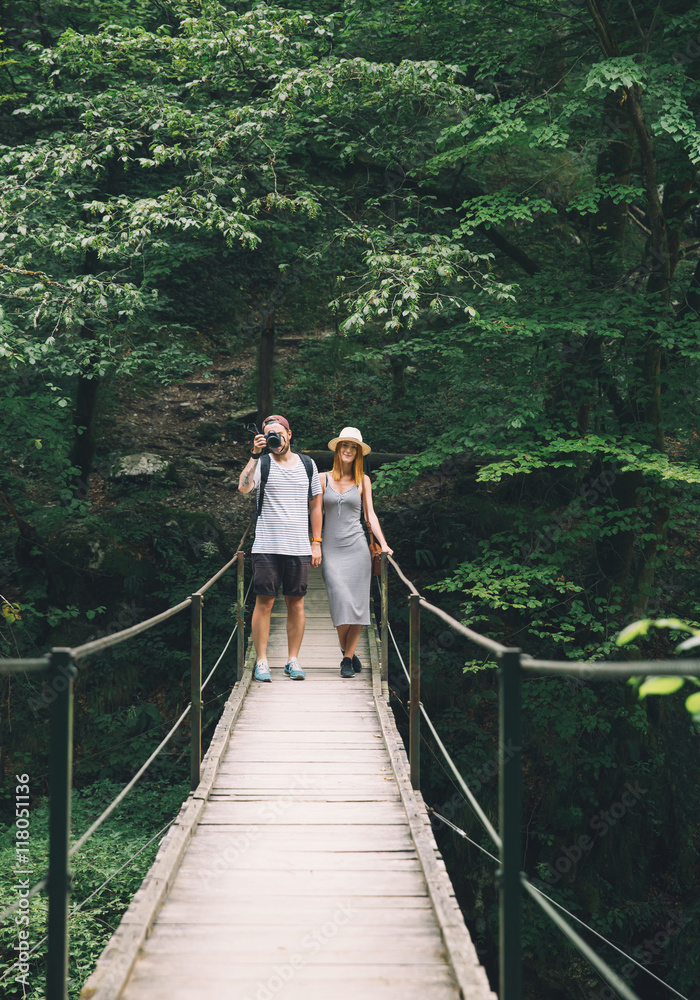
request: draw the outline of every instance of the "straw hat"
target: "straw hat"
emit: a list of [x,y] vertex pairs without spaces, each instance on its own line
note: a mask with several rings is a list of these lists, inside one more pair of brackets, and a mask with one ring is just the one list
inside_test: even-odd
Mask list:
[[335,451],[336,447],[340,441],[351,441],[361,446],[363,456],[369,454],[371,450],[370,446],[363,442],[361,432],[355,427],[348,426],[343,428],[339,436],[334,438],[328,442],[328,447],[331,451]]

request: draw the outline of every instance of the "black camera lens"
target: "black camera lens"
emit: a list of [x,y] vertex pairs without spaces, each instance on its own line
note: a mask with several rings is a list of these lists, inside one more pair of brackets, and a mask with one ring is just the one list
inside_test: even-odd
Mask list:
[[265,434],[266,445],[270,449],[276,449],[282,446],[282,440],[279,433],[275,431],[271,431]]

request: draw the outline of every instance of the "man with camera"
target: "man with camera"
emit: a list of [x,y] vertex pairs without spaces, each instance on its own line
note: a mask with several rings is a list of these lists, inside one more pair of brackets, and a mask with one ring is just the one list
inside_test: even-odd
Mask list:
[[[255,680],[270,682],[271,675],[267,654],[271,612],[280,584],[287,607],[288,659],[283,672],[293,680],[303,680],[305,676],[298,659],[305,626],[304,599],[307,590],[309,569],[321,564],[322,492],[316,465],[310,458],[291,452],[292,433],[286,418],[274,414],[263,421],[261,433],[256,433],[250,458],[239,478],[239,491],[245,495],[257,488],[257,517],[254,543],[252,548],[253,588],[256,598],[252,621],[252,636],[256,651]],[[310,520],[313,540],[309,542],[308,521]],[[261,458],[265,447],[269,453]]]

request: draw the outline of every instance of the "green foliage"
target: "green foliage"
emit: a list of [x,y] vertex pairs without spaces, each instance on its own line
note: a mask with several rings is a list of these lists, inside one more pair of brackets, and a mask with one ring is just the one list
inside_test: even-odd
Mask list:
[[[691,632],[692,637],[677,645],[677,651],[686,652],[700,645],[700,630],[697,626],[675,619],[643,619],[632,623],[620,632],[616,641],[618,646],[626,645],[641,637],[647,636],[651,628],[681,632]],[[648,676],[644,678],[631,678],[629,683],[636,688],[640,701],[650,695],[670,695],[682,688],[687,680],[690,685],[700,686],[700,678],[689,676]],[[689,695],[685,700],[685,706],[696,725],[700,728],[700,692]]]
[[584,91],[596,87],[606,90],[616,91],[626,88],[631,88],[636,85],[644,85],[646,81],[646,75],[636,56],[621,56],[600,61],[590,69]]
[[[616,654],[615,636],[631,619],[677,626],[696,617],[699,500],[697,230],[698,12],[606,5],[608,48],[588,9],[573,13],[554,0],[528,5],[398,0],[273,4],[80,0],[44,5],[40,23],[27,0],[6,10],[0,65],[0,163],[0,388],[1,490],[37,536],[22,536],[16,520],[0,531],[0,556],[9,566],[1,651],[35,651],[48,637],[81,638],[110,623],[98,612],[126,592],[156,610],[181,598],[217,562],[218,540],[193,521],[172,530],[165,500],[178,486],[158,483],[148,497],[126,486],[119,499],[120,529],[96,522],[76,489],[72,450],[78,386],[168,384],[202,364],[208,337],[230,352],[250,347],[259,314],[272,316],[278,329],[316,334],[278,368],[275,406],[290,415],[300,447],[322,447],[343,424],[358,424],[375,451],[405,452],[406,458],[374,475],[378,513],[403,566],[464,621],[534,655],[595,661]],[[619,779],[658,775],[654,802],[595,846],[598,852],[558,887],[562,901],[634,943],[652,927],[654,898],[685,905],[697,849],[697,786],[687,716],[677,698],[635,700],[630,690],[546,682],[528,683],[527,861],[545,871],[584,823],[620,795]],[[186,638],[177,621],[91,664],[80,727],[79,782],[122,777],[186,696]],[[440,648],[425,683],[462,768],[487,767],[494,754],[493,674],[467,650]],[[588,974],[549,940],[535,915],[526,940],[530,995],[542,994],[538,971],[573,998]],[[486,943],[496,909],[480,862],[448,848]],[[88,569],[87,544],[109,542],[110,566],[87,604],[64,564]],[[17,713],[13,751],[31,756],[43,747],[42,725]],[[681,942],[666,963],[692,986],[691,947]],[[3,694],[15,707],[38,695],[30,681],[13,681]],[[667,656],[667,629],[646,627],[652,655]],[[450,797],[443,774],[433,767],[428,786]],[[217,637],[228,617],[223,605],[212,614]],[[496,808],[494,785],[483,782],[488,807]]]
[[[153,839],[162,827],[174,818],[188,789],[188,782],[138,785],[117,810],[74,857],[72,867],[74,875],[71,899],[70,938],[69,998],[77,1000],[82,986],[153,861],[161,838]],[[44,971],[48,906],[46,893],[42,892],[30,901],[30,947],[41,945],[31,957],[27,991],[10,975],[3,985],[4,996],[9,999],[27,997],[39,1000],[45,995]],[[74,832],[79,836],[86,829],[120,791],[120,786],[106,779],[73,793],[72,811]],[[46,802],[35,802],[30,811],[32,885],[44,876],[48,861],[48,807]],[[14,826],[0,829],[0,909],[16,900],[16,864]],[[6,971],[15,960],[14,946],[17,942],[17,927],[11,918],[0,930],[0,946],[6,955]]]

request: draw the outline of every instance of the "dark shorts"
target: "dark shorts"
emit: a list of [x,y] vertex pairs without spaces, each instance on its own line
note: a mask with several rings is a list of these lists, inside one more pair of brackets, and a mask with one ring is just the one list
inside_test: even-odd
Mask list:
[[309,572],[311,564],[311,555],[294,556],[277,554],[252,553],[253,575],[253,591],[256,595],[269,596],[276,596],[281,584],[283,595],[304,597],[307,591]]

